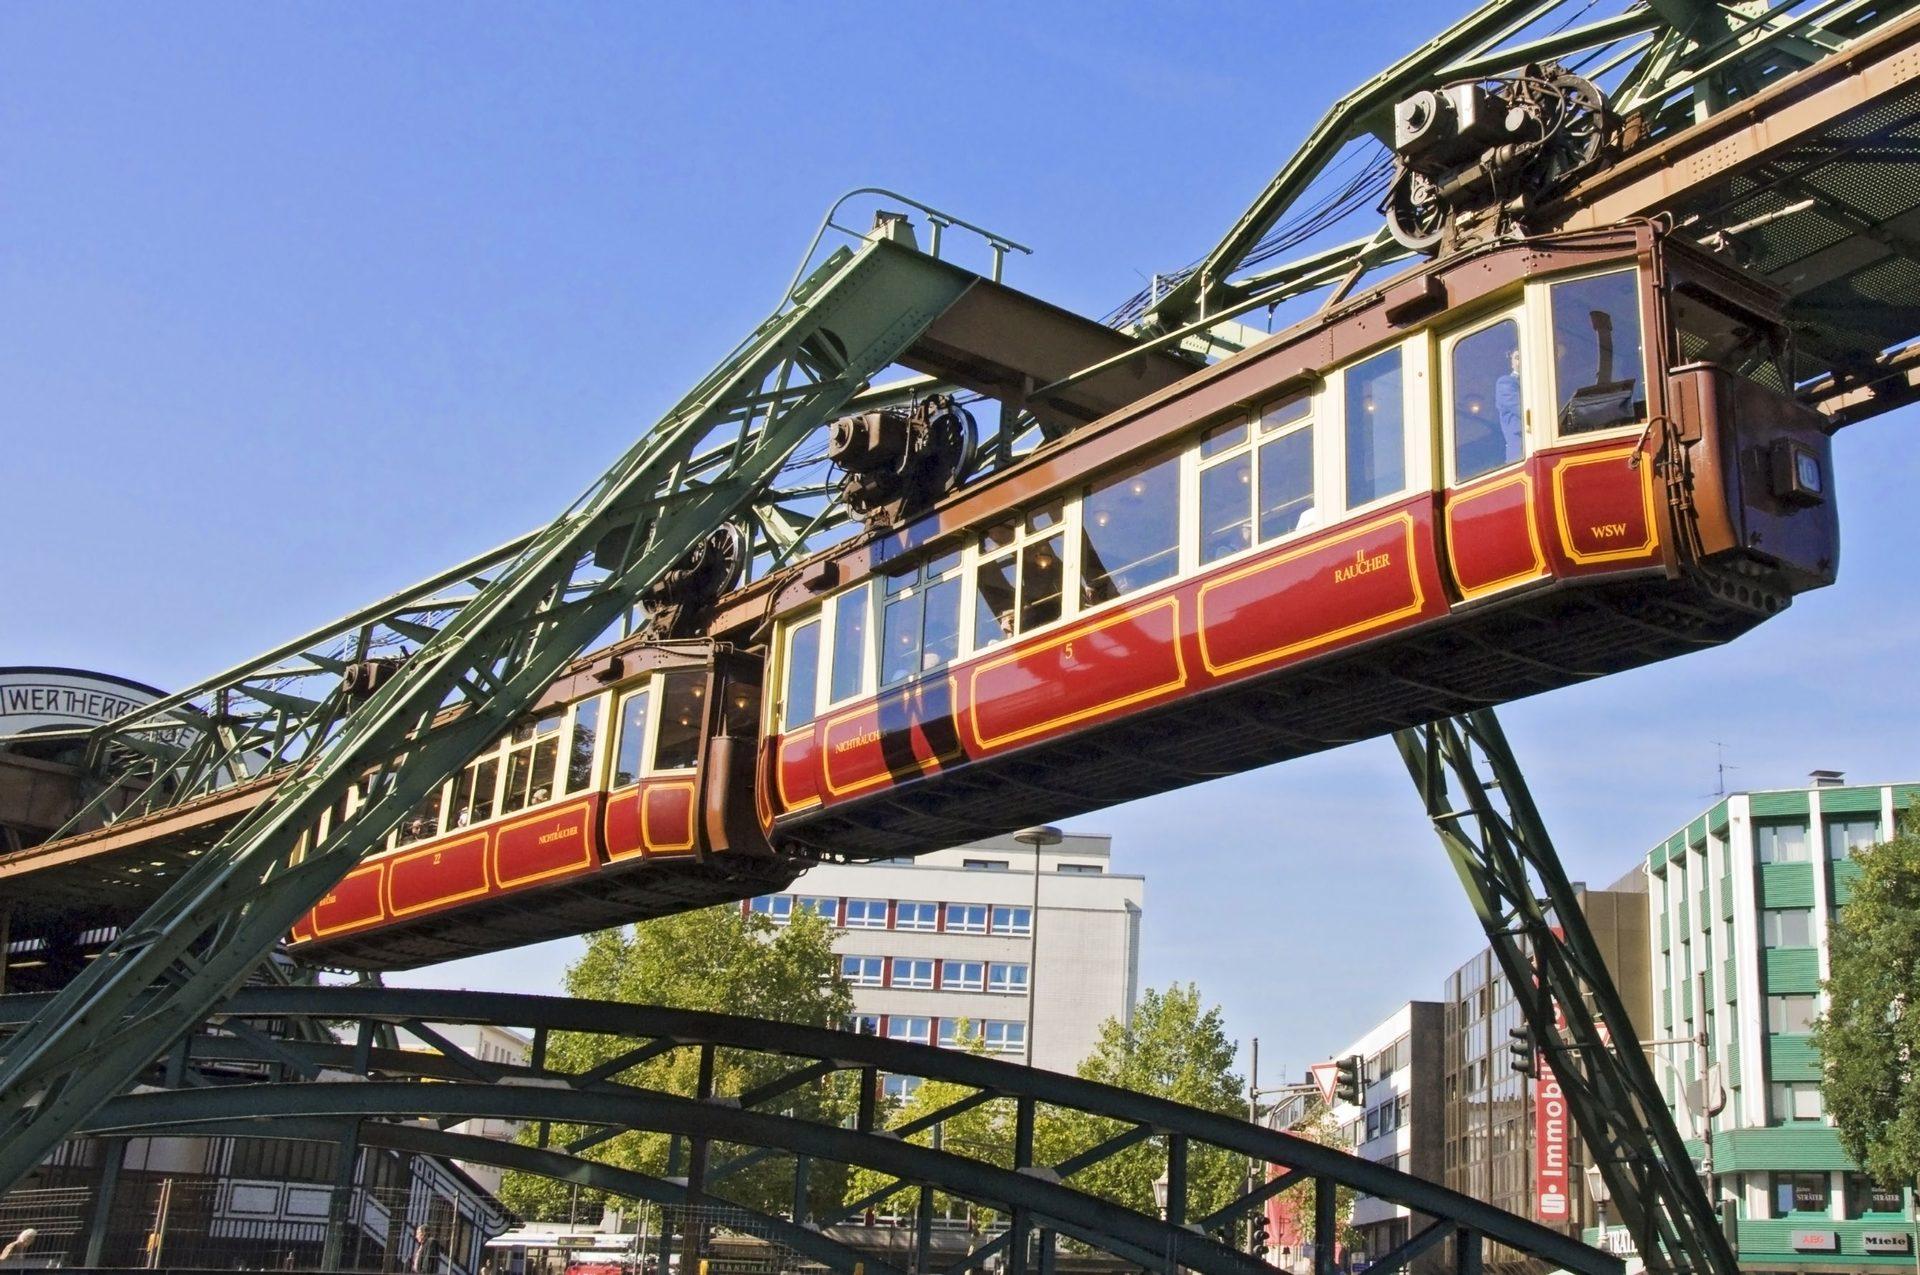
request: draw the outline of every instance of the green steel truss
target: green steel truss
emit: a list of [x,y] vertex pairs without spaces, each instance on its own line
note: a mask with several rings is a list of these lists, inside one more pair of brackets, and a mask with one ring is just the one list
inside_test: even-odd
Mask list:
[[1438,834],[1462,880],[1536,1045],[1565,1094],[1576,1128],[1608,1183],[1611,1208],[1627,1228],[1653,1275],[1736,1275],[1736,1259],[1718,1223],[1584,916],[1497,719],[1489,709],[1395,733],[1395,739]]
[[[1050,1270],[1058,1234],[1164,1274],[1270,1275],[1271,1269],[1236,1242],[1239,1223],[1272,1198],[1312,1182],[1326,1235],[1338,1186],[1409,1208],[1420,1224],[1397,1249],[1377,1255],[1372,1269],[1391,1275],[1425,1252],[1450,1246],[1455,1275],[1478,1275],[1485,1243],[1498,1243],[1579,1275],[1619,1275],[1621,1262],[1553,1230],[1407,1173],[1258,1124],[1100,1083],[957,1050],[736,1016],[629,1004],[425,989],[244,988],[180,1044],[161,1083],[111,1101],[85,1120],[85,1131],[111,1137],[218,1134],[300,1138],[451,1154],[612,1189],[665,1203],[748,1213],[731,1194],[748,1171],[792,1189],[790,1222],[754,1213],[742,1227],[796,1247],[837,1272],[862,1259],[822,1233],[903,1198],[917,1202],[913,1269],[925,1273],[933,1193],[951,1194],[992,1210],[999,1221],[951,1275],[981,1271],[996,1258],[1011,1275]],[[1164,1156],[1168,1194],[1161,1214],[1100,1197],[1088,1180],[1116,1156]],[[673,1137],[666,1178],[607,1169],[583,1154],[633,1129]],[[521,1030],[534,1041],[526,1065],[478,1059],[429,1024],[484,1023]],[[1191,1191],[1190,1164],[1222,1153],[1252,1164],[1254,1187],[1203,1213]],[[946,1103],[906,1120],[877,1099],[882,1074],[942,1082]],[[847,1128],[796,1111],[793,1095],[840,1078],[857,1099]],[[536,1148],[435,1131],[474,1117],[515,1118],[538,1130]],[[610,1059],[584,1072],[553,1066],[547,1044],[560,1032],[605,1042],[589,1054]],[[985,1107],[1007,1136],[963,1145],[942,1138],[944,1120]],[[667,1089],[638,1064],[677,1052],[698,1061],[693,1094]],[[848,1200],[829,1190],[820,1169],[837,1164],[873,1169],[883,1180],[863,1197]],[[1035,1132],[1047,1113],[1078,1113],[1084,1141],[1048,1148]],[[334,1024],[340,1039],[274,1039],[250,1022]],[[0,998],[0,1032],[20,1021],[37,997]],[[680,1236],[681,1270],[697,1266],[702,1241],[696,1226]],[[1333,1275],[1334,1246],[1316,1246],[1315,1275]],[[336,1181],[333,1216],[345,1215],[349,1177]],[[365,1083],[309,1083],[323,1073]],[[742,1081],[727,1091],[720,1062]]]
[[1211,250],[1193,265],[1163,276],[1114,315],[1150,335],[1221,320],[1358,278],[1408,255],[1379,224],[1394,105],[1420,89],[1518,70],[1528,64],[1556,59],[1605,88],[1611,112],[1629,123],[1627,150],[1649,146],[1740,101],[1786,74],[1844,51],[1913,8],[1912,0],[1490,0],[1338,100]]
[[[115,728],[114,738],[155,740],[190,723],[184,748],[151,769],[162,790],[213,788],[247,773],[278,771],[273,793],[204,853],[23,1032],[8,1040],[0,1067],[0,1188],[19,1179],[87,1114],[128,1087],[146,1064],[230,992],[313,904],[430,791],[518,718],[577,652],[629,616],[638,595],[699,540],[762,501],[800,445],[849,403],[979,277],[906,245],[896,226],[835,249],[794,284],[778,309],[549,527],[371,609],[342,626],[362,650],[395,637],[418,644],[368,697],[356,702],[344,686],[346,661],[303,640],[219,684],[209,713],[188,714],[182,696]],[[356,783],[366,800],[319,844],[307,845],[307,831]],[[296,696],[285,680],[299,674],[333,681],[331,694]],[[253,717],[234,712],[243,692]]]

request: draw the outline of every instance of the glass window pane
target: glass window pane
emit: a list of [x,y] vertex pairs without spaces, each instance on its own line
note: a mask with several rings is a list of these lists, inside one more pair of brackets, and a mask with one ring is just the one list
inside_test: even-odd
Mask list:
[[792,730],[811,722],[815,717],[820,649],[820,620],[813,619],[793,630],[788,647],[782,714],[782,722],[784,730]]
[[974,649],[983,649],[1005,639],[1015,631],[1015,591],[1013,573],[1014,559],[1011,554],[997,559],[980,563],[976,570],[977,600],[975,610]]
[[1669,294],[1675,346],[1675,363],[1709,362],[1782,393],[1791,388],[1786,371],[1785,344],[1781,331],[1723,300],[1683,285]]
[[549,737],[536,744],[532,753],[529,804],[537,804],[550,800],[554,794],[553,789],[558,753],[558,739]]
[[1260,412],[1260,427],[1263,433],[1270,432],[1305,419],[1311,411],[1312,399],[1310,394],[1303,392],[1268,406]]
[[1200,561],[1204,564],[1229,556],[1251,545],[1252,454],[1243,454],[1203,470],[1200,475]]
[[1011,521],[990,526],[981,533],[980,548],[987,552],[1011,546],[1017,538],[1017,526]]
[[1645,417],[1646,405],[1638,288],[1635,272],[1628,270],[1553,285],[1551,289],[1557,422],[1560,434],[1571,435],[1636,422]]
[[829,702],[837,703],[861,692],[865,686],[869,641],[868,619],[870,586],[865,584],[837,598],[834,605],[834,633]]
[[1838,860],[1846,859],[1852,854],[1869,848],[1879,841],[1879,822],[1877,818],[1864,818],[1842,819],[1829,818],[1826,823],[1829,857]]
[[1458,340],[1452,348],[1450,366],[1455,478],[1464,481],[1520,459],[1523,453],[1523,404],[1521,395],[1519,330],[1516,321],[1507,319]]
[[531,749],[521,748],[509,754],[506,788],[502,804],[502,812],[509,813],[522,809],[527,803],[528,776],[530,771]]
[[1031,510],[1026,514],[1025,527],[1028,532],[1042,531],[1059,525],[1064,518],[1064,501],[1056,501]]
[[494,808],[495,792],[498,775],[498,759],[488,759],[480,764],[475,773],[473,806],[471,816],[471,821],[480,821],[491,817]]
[[1401,491],[1405,485],[1404,398],[1402,391],[1402,351],[1396,347],[1347,369],[1345,379],[1346,498],[1350,509]]
[[924,593],[924,614],[920,655],[920,671],[931,671],[957,658],[959,641],[961,577],[952,576],[927,587]]
[[1019,631],[1024,633],[1059,618],[1062,604],[1061,593],[1064,571],[1063,564],[1064,536],[1055,535],[1026,544],[1019,553],[1021,565]]
[[667,674],[664,680],[661,717],[653,762],[653,771],[693,768],[697,763],[701,741],[705,728],[705,703],[706,675],[702,672],[678,672]]
[[1205,432],[1202,437],[1200,452],[1202,458],[1216,456],[1244,443],[1248,437],[1248,424],[1242,419],[1217,426]]
[[1286,535],[1315,525],[1314,510],[1313,434],[1311,428],[1300,428],[1263,444],[1259,449],[1259,538],[1263,541]]
[[907,679],[919,669],[918,652],[924,594],[917,592],[906,596],[892,599],[886,603],[883,616],[881,686],[889,686]]
[[597,696],[576,704],[568,767],[566,792],[579,792],[592,784],[592,766],[602,702],[601,698]]
[[626,696],[621,705],[620,730],[613,782],[613,787],[622,787],[637,782],[640,776],[649,719],[651,697],[649,691],[643,690]]
[[1179,566],[1179,462],[1175,456],[1099,481],[1087,489],[1083,497],[1082,598],[1089,605],[1116,598],[1173,577]]

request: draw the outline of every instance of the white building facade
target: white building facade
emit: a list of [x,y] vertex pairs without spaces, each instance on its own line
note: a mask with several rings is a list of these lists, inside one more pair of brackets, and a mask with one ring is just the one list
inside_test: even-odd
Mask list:
[[[1441,1180],[1442,1117],[1441,1106],[1442,1005],[1432,1002],[1409,1002],[1333,1056],[1361,1058],[1362,1104],[1336,1103],[1330,1113],[1358,1157],[1435,1181]],[[1354,1201],[1351,1223],[1360,1236],[1355,1260],[1377,1258],[1392,1250],[1426,1222],[1403,1206],[1368,1195],[1359,1195]],[[1414,1269],[1422,1272],[1438,1264],[1436,1255],[1427,1261],[1416,1261]]]
[[[530,1060],[532,1041],[512,1029],[489,1024],[431,1024],[431,1029],[452,1044],[482,1062],[510,1066],[523,1066]],[[524,1122],[508,1119],[482,1118],[452,1126],[453,1132],[512,1142]],[[497,1167],[464,1161],[454,1162],[492,1195],[498,1196],[503,1172]],[[426,1049],[424,1045],[403,1036],[403,1048]]]
[[1144,877],[1112,873],[1110,837],[1069,834],[1058,844],[1037,849],[1005,836],[907,859],[812,868],[787,893],[760,897],[744,906],[782,925],[798,910],[814,911],[829,920],[855,1002],[853,1029],[919,1043],[958,1045],[969,1028],[991,1053],[1070,1073],[1095,1045],[1101,1024],[1112,1017],[1128,1023],[1137,994]]

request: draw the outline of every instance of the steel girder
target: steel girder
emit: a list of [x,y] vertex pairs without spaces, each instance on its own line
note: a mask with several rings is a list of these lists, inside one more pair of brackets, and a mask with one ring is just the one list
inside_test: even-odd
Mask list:
[[[1371,231],[1379,224],[1376,208],[1355,203],[1330,221],[1324,215],[1343,164],[1391,136],[1393,105],[1420,89],[1517,70],[1530,62],[1560,59],[1608,89],[1610,109],[1631,122],[1629,149],[1650,145],[1743,99],[1785,72],[1840,53],[1913,6],[1860,0],[1676,0],[1596,5],[1589,0],[1491,0],[1338,100],[1214,247],[1198,262],[1173,276],[1172,286],[1138,298],[1122,314],[1148,333],[1162,333],[1324,288],[1326,271],[1275,286],[1270,279],[1299,274],[1294,259],[1271,269],[1258,264],[1276,251],[1345,257],[1333,278],[1373,269],[1407,255]],[[1319,245],[1324,232],[1359,225],[1368,232],[1335,250]]]
[[1575,1125],[1608,1184],[1612,1204],[1653,1275],[1736,1275],[1737,1262],[1682,1140],[1519,767],[1492,710],[1483,710],[1395,733],[1395,741],[1520,1006],[1532,1039],[1564,1093]]
[[[1502,1243],[1584,1275],[1618,1275],[1619,1261],[1555,1232],[1424,1180],[1264,1127],[1110,1086],[958,1051],[705,1012],[527,996],[408,989],[254,987],[236,993],[170,1067],[172,1088],[116,1098],[87,1120],[86,1130],[118,1136],[194,1131],[269,1136],[329,1136],[355,1121],[364,1142],[413,1137],[423,1131],[384,1122],[432,1117],[444,1124],[486,1115],[597,1128],[568,1149],[571,1153],[630,1129],[666,1132],[700,1148],[717,1142],[751,1149],[709,1169],[693,1157],[684,1199],[725,1202],[723,1181],[742,1168],[775,1156],[794,1160],[797,1200],[804,1198],[805,1164],[818,1160],[864,1166],[893,1176],[896,1183],[851,1206],[854,1211],[908,1187],[929,1187],[996,1207],[1011,1217],[1003,1248],[1024,1263],[1029,1233],[1059,1231],[1162,1271],[1183,1266],[1220,1275],[1258,1275],[1265,1266],[1206,1235],[1302,1181],[1318,1179],[1399,1203],[1436,1221],[1380,1264],[1390,1272],[1435,1243],[1451,1237],[1462,1272],[1470,1270],[1483,1240]],[[746,1093],[681,1095],[640,1087],[633,1066],[674,1050],[697,1050],[709,1077],[715,1050],[740,1051],[791,1060],[787,1070]],[[1171,1183],[1165,1220],[1092,1197],[1071,1185],[1075,1174],[1149,1138],[1166,1143]],[[1212,1146],[1285,1171],[1204,1218],[1191,1217],[1183,1170],[1191,1148]],[[1009,1163],[970,1158],[908,1139],[987,1101],[1012,1105],[1015,1131]],[[1039,1108],[1074,1109],[1119,1123],[1120,1132],[1053,1165],[1035,1159],[1033,1130]],[[872,1095],[881,1072],[949,1082],[968,1092],[940,1110],[887,1129]],[[852,1129],[785,1114],[782,1097],[837,1071],[858,1074],[865,1099]],[[429,1022],[484,1023],[532,1030],[535,1062],[519,1067],[476,1059],[425,1025]],[[632,1042],[614,1061],[577,1075],[548,1066],[546,1044],[554,1032],[588,1033]],[[357,1024],[352,1043],[274,1039],[234,1027],[259,1019]],[[365,1083],[217,1084],[238,1065],[285,1077],[367,1078]],[[26,1021],[52,997],[0,998],[0,1026]],[[522,1160],[509,1165],[586,1182],[580,1161]],[[375,1047],[380,1029],[414,1034],[428,1050]],[[661,1200],[658,1184],[601,1180],[613,1188]]]
[[[0,1188],[20,1178],[93,1108],[124,1090],[144,1066],[237,985],[306,910],[436,786],[521,715],[573,656],[629,613],[638,595],[701,538],[755,504],[803,441],[846,405],[979,277],[875,232],[856,249],[838,248],[791,290],[783,305],[547,528],[524,541],[436,628],[417,627],[391,611],[382,623],[422,643],[371,696],[356,704],[343,685],[308,718],[313,724],[271,795],[193,862],[160,899],[55,999],[36,1023],[9,1041],[0,1069]],[[317,846],[308,836],[324,812],[357,783],[365,801]],[[251,749],[230,734],[217,746],[228,763]],[[164,720],[177,727],[178,704]]]

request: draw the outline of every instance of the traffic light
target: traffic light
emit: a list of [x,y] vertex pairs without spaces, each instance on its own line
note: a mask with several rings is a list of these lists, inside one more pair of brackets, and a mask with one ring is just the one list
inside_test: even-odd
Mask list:
[[1363,1060],[1358,1054],[1336,1060],[1335,1097],[1337,1101],[1357,1106],[1363,1104],[1363,1080],[1362,1076]]
[[1264,1258],[1269,1248],[1269,1223],[1264,1207],[1252,1216],[1250,1225],[1249,1252],[1254,1256]]
[[1531,1078],[1538,1078],[1537,1058],[1534,1044],[1529,1030],[1523,1026],[1509,1030],[1510,1042],[1508,1048],[1511,1055],[1510,1067],[1513,1071]]

